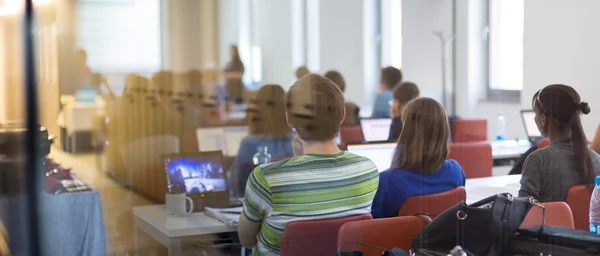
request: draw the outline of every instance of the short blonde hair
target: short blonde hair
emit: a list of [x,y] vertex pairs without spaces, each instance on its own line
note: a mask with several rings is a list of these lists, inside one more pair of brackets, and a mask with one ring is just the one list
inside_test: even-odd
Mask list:
[[310,74],[303,77],[291,86],[289,90],[286,94],[286,109],[287,119],[290,125],[294,128],[301,139],[308,141],[325,141],[334,139],[338,135],[340,125],[344,119],[345,113],[344,104],[345,100],[342,92],[334,82],[322,76],[315,74]]
[[448,155],[448,142],[450,129],[446,112],[442,105],[438,102],[430,98],[419,98],[409,102],[404,110],[403,117],[403,127],[398,142],[398,148],[395,154],[391,169],[403,169],[425,174],[431,174],[439,170],[446,159]]
[[296,77],[298,80],[302,78],[304,76],[311,73],[310,72],[309,69],[305,66],[301,66],[297,68],[295,72]]
[[252,102],[253,107],[247,110],[253,112],[249,127],[250,134],[259,135],[270,136],[274,138],[286,138],[290,136],[291,128],[287,125],[285,113],[285,101],[284,99],[285,93],[281,86],[273,84],[263,86],[259,89],[255,98]]

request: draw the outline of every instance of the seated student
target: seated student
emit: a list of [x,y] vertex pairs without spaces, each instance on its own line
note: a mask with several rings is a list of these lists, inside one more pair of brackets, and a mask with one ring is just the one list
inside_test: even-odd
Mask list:
[[595,134],[594,138],[590,147],[590,148],[594,150],[595,152],[600,153],[600,126],[599,124]]
[[532,104],[535,115],[535,122],[543,136],[549,138],[550,142],[548,147],[534,151],[527,158],[524,164],[519,196],[531,196],[542,202],[563,201],[566,197],[567,193],[571,186],[579,184],[594,184],[595,176],[600,173],[600,156],[587,147],[587,140],[581,125],[580,114],[586,114],[590,113],[590,108],[586,102],[581,102],[579,94],[570,86],[557,84],[544,87],[533,96]]
[[294,84],[286,94],[286,113],[288,124],[296,129],[297,135],[293,142],[295,157],[281,161],[256,167],[249,178],[246,190],[243,211],[239,221],[238,232],[241,243],[245,248],[253,248],[253,255],[279,255],[282,235],[287,224],[292,222],[343,217],[355,215],[369,214],[378,183],[378,172],[374,163],[368,159],[339,149],[335,140],[344,117],[344,96],[336,85],[328,79],[315,74],[305,76]]
[[420,93],[418,86],[416,84],[409,82],[403,82],[398,86],[394,89],[393,94],[394,99],[392,104],[390,108],[390,116],[392,119],[392,121],[389,132],[388,141],[397,141],[399,137],[402,130],[402,113],[404,108],[410,101],[415,99],[419,97]]
[[372,214],[374,218],[385,218],[397,216],[398,211],[405,201],[411,197],[438,193],[446,191],[465,184],[465,177],[462,167],[454,160],[446,160],[448,153],[448,139],[450,131],[446,113],[441,104],[430,98],[418,98],[408,103],[403,112],[404,127],[400,136],[390,169],[380,173],[379,186],[377,193],[373,201]]
[[[351,102],[347,101],[344,104],[346,115],[343,122],[342,122],[341,126],[352,126],[360,124],[360,115],[359,117],[360,108],[355,104]],[[342,92],[345,92],[345,88],[346,86],[345,81],[342,75],[338,71],[332,70],[325,73],[324,77],[329,79],[335,83],[339,87]]]
[[389,66],[381,70],[380,92],[376,95],[373,108],[372,117],[375,118],[388,118],[390,115],[389,111],[390,107],[390,102],[393,98],[392,90],[402,81],[402,73],[399,69]]
[[293,138],[291,129],[287,125],[285,116],[284,99],[285,91],[278,85],[264,85],[258,91],[255,100],[252,101],[252,108],[249,108],[251,118],[249,125],[249,135],[241,140],[238,153],[231,168],[231,178],[234,182],[232,188],[235,194],[243,193],[248,177],[254,166],[253,157],[257,152],[258,147],[267,147],[267,152],[273,157],[278,157],[293,156],[291,144]]

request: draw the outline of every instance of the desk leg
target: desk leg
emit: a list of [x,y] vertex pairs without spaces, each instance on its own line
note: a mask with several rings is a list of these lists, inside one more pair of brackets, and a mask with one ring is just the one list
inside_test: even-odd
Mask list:
[[168,256],[181,256],[182,254],[182,250],[181,239],[177,238],[170,238],[172,239],[169,239]]

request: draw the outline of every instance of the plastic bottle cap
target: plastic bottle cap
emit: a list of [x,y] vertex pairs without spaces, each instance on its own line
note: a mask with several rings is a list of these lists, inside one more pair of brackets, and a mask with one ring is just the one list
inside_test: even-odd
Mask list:
[[600,176],[597,176],[595,179],[595,184],[598,186],[600,186]]

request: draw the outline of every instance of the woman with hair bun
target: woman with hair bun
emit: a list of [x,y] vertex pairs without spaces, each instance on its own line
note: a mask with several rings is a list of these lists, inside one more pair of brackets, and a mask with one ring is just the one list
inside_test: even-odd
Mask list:
[[532,103],[535,114],[535,122],[542,135],[550,139],[550,145],[545,148],[536,150],[528,156],[524,164],[519,196],[531,196],[542,202],[559,201],[564,201],[571,186],[581,184],[593,184],[596,176],[600,171],[600,156],[595,152],[589,149],[587,145],[588,141],[584,133],[581,123],[580,114],[590,114],[590,108],[587,102],[582,102],[578,93],[570,86],[559,84],[545,86],[533,96]]

